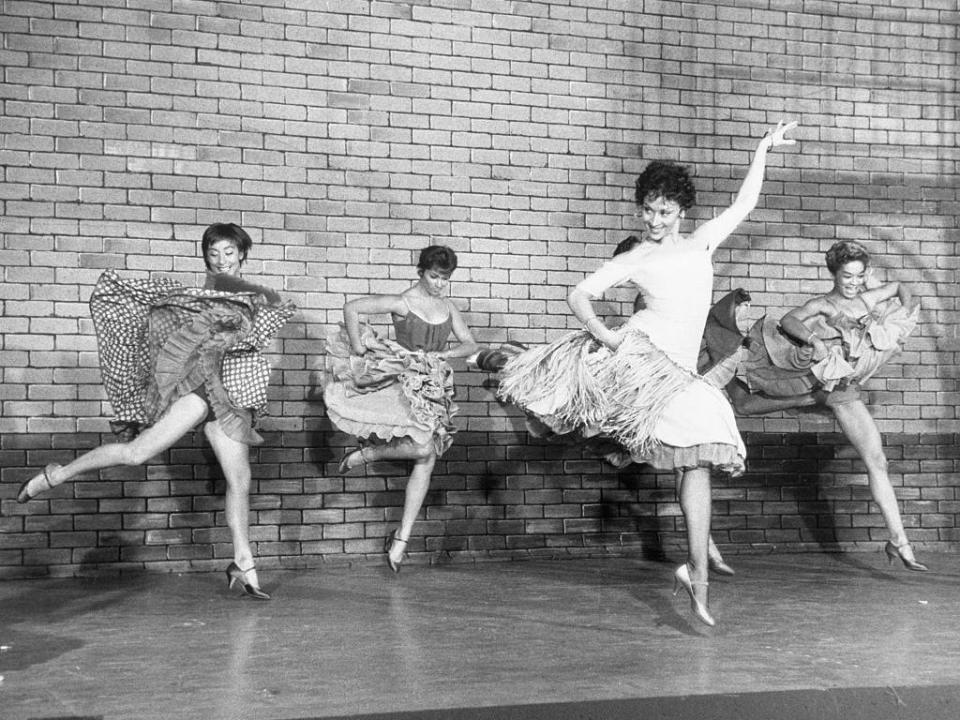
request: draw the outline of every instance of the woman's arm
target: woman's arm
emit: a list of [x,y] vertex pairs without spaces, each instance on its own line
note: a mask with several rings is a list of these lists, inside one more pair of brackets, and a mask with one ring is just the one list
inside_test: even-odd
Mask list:
[[452,302],[448,301],[451,315],[453,332],[459,342],[457,346],[439,353],[440,357],[449,358],[467,357],[475,353],[479,346],[474,339],[471,331],[464,321],[460,312]]
[[571,291],[568,297],[568,303],[575,316],[583,323],[585,329],[599,341],[612,350],[616,349],[622,341],[619,335],[606,327],[593,310],[592,302],[589,295],[578,287]]
[[900,301],[901,305],[909,310],[912,309],[914,302],[913,294],[906,284],[898,282],[890,282],[869,290],[864,291],[861,296],[870,311],[875,305],[881,302],[896,296]]
[[830,307],[822,297],[816,297],[803,305],[788,312],[780,321],[780,326],[783,331],[798,341],[812,346],[814,350],[814,360],[820,360],[827,356],[830,352],[825,344],[805,323],[819,315],[829,316]]
[[692,238],[697,241],[703,241],[710,253],[735,230],[755,207],[759,199],[765,172],[766,156],[770,148],[795,144],[797,140],[785,138],[785,133],[795,128],[798,123],[792,122],[785,124],[781,121],[774,130],[769,132],[759,141],[747,173],[731,206],[714,219],[703,224],[694,231]]
[[353,352],[358,355],[364,354],[367,349],[362,344],[360,334],[360,315],[365,315],[392,312],[402,312],[406,309],[402,299],[399,295],[373,295],[354,299],[345,303],[343,310],[344,324]]

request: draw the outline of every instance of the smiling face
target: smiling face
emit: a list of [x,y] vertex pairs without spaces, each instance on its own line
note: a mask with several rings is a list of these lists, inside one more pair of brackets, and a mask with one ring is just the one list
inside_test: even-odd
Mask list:
[[212,273],[217,274],[239,275],[242,262],[241,252],[235,243],[229,239],[221,239],[212,243],[207,250],[205,258],[207,266]]
[[834,291],[842,297],[848,299],[853,299],[865,289],[865,283],[867,271],[867,267],[864,262],[857,260],[853,260],[840,266],[834,274]]
[[433,297],[441,297],[444,293],[449,283],[451,271],[447,271],[434,267],[420,272],[420,278],[419,283],[422,289],[429,295]]
[[642,204],[639,209],[638,215],[644,224],[647,235],[652,241],[659,242],[669,236],[674,236],[679,233],[679,226],[683,216],[683,212],[679,203],[660,196],[649,195]]

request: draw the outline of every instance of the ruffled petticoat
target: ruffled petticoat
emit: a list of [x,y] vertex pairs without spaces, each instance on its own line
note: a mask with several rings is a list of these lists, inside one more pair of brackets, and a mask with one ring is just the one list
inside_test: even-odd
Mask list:
[[368,443],[383,444],[396,439],[409,438],[421,445],[432,443],[438,457],[450,447],[456,429],[451,421],[459,410],[454,401],[453,371],[449,364],[435,353],[407,349],[393,341],[378,335],[370,326],[362,324],[362,340],[369,351],[362,356],[354,355],[344,327],[327,339],[326,348],[329,366],[324,385],[324,400],[329,418],[338,429]]
[[919,314],[919,306],[907,311],[895,298],[878,304],[861,322],[851,321],[846,324],[831,324],[821,318],[813,331],[822,337],[832,335],[824,340],[830,352],[826,358],[814,362],[812,346],[796,344],[780,332],[778,322],[766,317],[757,321],[749,332],[749,349],[741,360],[736,375],[752,393],[760,393],[772,397],[788,397],[804,395],[820,390],[828,393],[840,389],[861,384],[873,376],[879,368],[900,351],[903,343],[915,328]]
[[90,299],[91,314],[96,328],[103,381],[115,415],[113,430],[128,437],[158,420],[175,401],[191,392],[202,392],[227,436],[252,446],[264,442],[252,426],[266,407],[270,365],[260,352],[296,310],[292,304],[271,304],[258,292],[224,292],[187,288],[165,278],[146,280],[122,280],[113,270],[104,271]]
[[677,365],[640,330],[623,329],[621,346],[612,352],[584,331],[572,332],[550,344],[529,349],[509,360],[500,373],[499,397],[517,405],[535,420],[527,424],[533,434],[542,436],[545,427],[551,433],[576,439],[609,439],[621,448],[621,452],[606,453],[613,464],[646,463],[660,469],[689,469],[708,466],[737,476],[744,471],[745,449],[730,405],[721,392],[697,375]]

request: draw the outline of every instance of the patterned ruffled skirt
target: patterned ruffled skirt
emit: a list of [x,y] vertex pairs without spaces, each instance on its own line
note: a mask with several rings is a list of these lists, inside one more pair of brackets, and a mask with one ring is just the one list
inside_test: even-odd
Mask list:
[[362,325],[362,339],[368,350],[363,356],[353,355],[346,331],[342,328],[327,339],[326,348],[329,366],[324,385],[324,400],[329,418],[338,429],[356,437],[365,443],[384,444],[397,439],[408,438],[421,445],[432,444],[439,457],[452,445],[452,437],[456,430],[451,420],[459,410],[454,401],[453,371],[447,362],[434,353],[408,350],[394,341],[381,337],[367,325]]
[[907,311],[897,300],[892,299],[878,304],[861,323],[838,329],[824,324],[822,334],[832,333],[839,336],[826,340],[830,354],[818,361],[814,361],[812,346],[794,343],[779,330],[779,323],[767,316],[758,320],[748,333],[747,351],[737,367],[736,376],[752,393],[773,397],[797,397],[816,393],[820,396],[860,385],[874,375],[880,368],[900,351],[904,342],[916,327],[919,314],[919,306]]
[[225,292],[187,288],[165,278],[146,280],[123,280],[111,269],[102,274],[89,301],[97,335],[103,381],[116,417],[111,426],[119,434],[130,437],[142,427],[154,424],[173,403],[190,392],[202,393],[227,436],[252,446],[264,442],[253,429],[253,423],[266,407],[270,365],[259,351],[279,330],[296,309],[290,304],[270,304],[257,292]]
[[621,346],[612,352],[584,331],[573,332],[548,345],[534,347],[509,360],[500,373],[499,396],[528,413],[528,426],[534,435],[553,434],[581,442],[601,439],[613,444],[619,449],[604,453],[613,464],[646,463],[660,469],[689,469],[708,466],[737,476],[744,471],[745,450],[730,405],[722,393],[699,376],[677,365],[639,330],[623,330]]

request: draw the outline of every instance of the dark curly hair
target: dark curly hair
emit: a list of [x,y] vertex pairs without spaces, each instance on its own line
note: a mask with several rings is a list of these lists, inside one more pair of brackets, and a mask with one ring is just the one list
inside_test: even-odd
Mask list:
[[827,268],[831,274],[836,274],[840,267],[850,262],[861,261],[866,269],[870,263],[870,255],[866,248],[860,243],[853,241],[838,241],[826,252],[825,256]]
[[211,246],[217,242],[223,240],[231,241],[236,246],[240,256],[240,265],[246,261],[248,253],[252,246],[253,242],[249,234],[236,224],[230,223],[214,223],[206,228],[202,237],[201,248],[204,261],[209,270],[209,262],[207,258],[207,254]]
[[418,270],[420,274],[428,270],[437,269],[448,274],[453,272],[457,266],[457,256],[453,249],[442,245],[431,245],[421,250],[417,266]]
[[688,170],[679,164],[665,161],[652,161],[642,172],[638,177],[635,184],[635,200],[638,205],[642,205],[648,197],[663,197],[678,204],[682,210],[689,210],[696,203],[696,191]]

